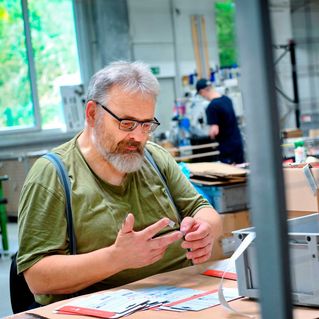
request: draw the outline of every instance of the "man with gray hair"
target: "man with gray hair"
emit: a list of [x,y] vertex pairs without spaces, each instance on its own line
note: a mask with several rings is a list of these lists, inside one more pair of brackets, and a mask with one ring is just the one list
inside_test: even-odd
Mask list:
[[[156,100],[159,93],[159,84],[147,66],[140,62],[119,61],[111,64],[98,72],[92,77],[88,90],[85,114],[85,128],[70,141],[52,150],[62,158],[70,177],[71,183],[73,218],[77,247],[77,255],[70,255],[65,209],[65,197],[55,169],[51,162],[43,158],[38,159],[29,172],[21,193],[19,205],[19,251],[17,259],[18,272],[23,274],[38,303],[43,305],[67,298],[72,294],[83,294],[115,287],[159,273],[207,261],[211,255],[213,240],[221,234],[221,221],[215,210],[197,193],[168,152],[156,144],[148,141],[150,135],[161,123],[154,117]],[[178,213],[165,190],[163,182],[152,165],[144,156],[145,148],[150,153],[166,180]]]

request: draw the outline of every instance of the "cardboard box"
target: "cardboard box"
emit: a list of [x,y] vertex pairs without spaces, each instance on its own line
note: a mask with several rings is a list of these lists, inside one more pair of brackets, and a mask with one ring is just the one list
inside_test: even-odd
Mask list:
[[235,249],[235,238],[231,231],[238,230],[244,228],[250,227],[251,225],[248,211],[238,211],[240,212],[223,214],[220,215],[222,219],[223,223],[223,234],[220,238],[215,240],[213,247],[212,260],[218,260],[227,258],[231,256]]
[[319,129],[309,129],[309,133],[308,134],[310,138],[315,138],[319,137]]
[[288,219],[296,218],[301,217],[308,215],[313,214],[313,212],[303,211],[288,211],[287,214]]
[[[203,162],[199,163],[188,163],[187,166],[191,174],[191,180],[194,175],[196,180],[202,176],[206,182],[210,180],[213,184],[205,184],[208,185],[216,185],[216,181],[220,183],[231,182],[231,181],[244,182],[246,178],[248,171],[242,168],[239,168],[233,165],[226,164],[217,162]],[[200,184],[203,181],[199,181]]]
[[[319,200],[318,191],[314,194],[310,184],[305,174],[303,165],[295,167],[284,168],[284,178],[285,184],[286,202],[287,210],[291,211],[304,212],[302,211],[311,212],[319,212]],[[319,167],[314,167],[310,169],[314,179],[319,186]]]
[[293,138],[302,137],[303,135],[303,131],[299,129],[296,129],[292,128],[290,129],[286,129],[282,131],[282,134],[283,138]]

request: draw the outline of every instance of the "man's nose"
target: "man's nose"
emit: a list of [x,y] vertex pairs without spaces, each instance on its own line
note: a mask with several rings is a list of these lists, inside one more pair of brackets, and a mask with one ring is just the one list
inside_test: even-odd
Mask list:
[[149,137],[149,134],[145,132],[144,132],[143,128],[141,124],[139,124],[134,130],[130,132],[129,137],[134,139],[135,141],[139,141],[137,142],[143,141]]

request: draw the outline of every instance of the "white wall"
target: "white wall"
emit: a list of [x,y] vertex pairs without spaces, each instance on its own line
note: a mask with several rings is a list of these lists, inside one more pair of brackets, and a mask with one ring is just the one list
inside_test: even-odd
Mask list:
[[188,75],[195,72],[196,68],[192,38],[191,25],[191,15],[202,15],[205,17],[208,45],[209,59],[211,66],[218,64],[218,55],[215,31],[214,8],[214,0],[128,0],[128,5],[131,45],[131,49],[133,59],[141,60],[152,66],[160,67],[160,73],[158,76],[161,86],[161,93],[158,100],[158,115],[162,123],[158,131],[165,131],[169,129],[170,120],[172,115],[174,100],[181,97],[183,93],[181,79],[183,75]]
[[170,0],[128,0],[130,31],[132,50],[134,59],[140,59],[152,66],[160,66],[160,77],[175,77],[174,48],[173,31],[171,15],[170,14]]
[[216,38],[215,25],[214,2],[213,0],[202,0],[198,1],[190,0],[174,0],[174,7],[179,10],[177,14],[175,10],[176,32],[177,34],[176,43],[179,53],[179,63],[182,75],[186,75],[194,72],[196,68],[194,51],[193,47],[191,27],[191,15],[201,15],[205,17],[206,31],[208,46],[208,51],[210,66],[212,67],[219,63],[217,42]]
[[159,67],[160,71],[158,77],[161,87],[160,95],[158,99],[157,116],[162,124],[157,131],[165,131],[169,129],[169,124],[175,97],[175,57],[172,19],[170,12],[170,0],[128,0],[128,6],[132,57],[136,60],[141,60],[147,63],[152,67]]

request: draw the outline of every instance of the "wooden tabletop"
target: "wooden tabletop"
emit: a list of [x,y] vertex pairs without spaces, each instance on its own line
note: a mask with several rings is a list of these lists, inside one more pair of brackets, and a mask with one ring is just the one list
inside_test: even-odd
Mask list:
[[[158,285],[171,285],[207,291],[217,289],[220,283],[220,278],[205,276],[201,274],[206,268],[208,264],[204,264],[199,266],[194,266],[174,271],[160,274],[120,287],[122,288],[135,289]],[[221,305],[200,311],[177,312],[160,310],[160,311],[149,310],[145,311],[138,311],[124,318],[130,319],[179,319],[183,318],[210,319],[214,318],[223,319],[243,319],[244,317],[227,311]],[[54,314],[52,310],[67,302],[64,300],[44,307],[35,309],[30,312],[43,316],[44,318],[61,319],[87,319],[90,317],[84,316],[72,315]],[[242,298],[231,302],[230,305],[238,311],[253,315],[255,319],[261,318],[259,311],[259,303],[246,298]],[[294,307],[294,319],[312,319],[319,318],[319,310],[315,308],[299,307]],[[34,317],[30,316],[25,313],[22,313],[6,317],[12,319],[37,319]],[[224,287],[237,287],[236,281],[228,280],[224,280]]]

